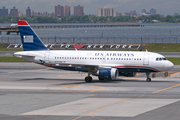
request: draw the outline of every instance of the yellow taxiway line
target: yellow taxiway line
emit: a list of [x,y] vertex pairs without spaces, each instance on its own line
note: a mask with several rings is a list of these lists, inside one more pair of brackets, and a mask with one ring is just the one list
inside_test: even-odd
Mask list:
[[166,88],[153,92],[154,93],[158,93],[166,90],[180,86],[180,84],[179,84]]

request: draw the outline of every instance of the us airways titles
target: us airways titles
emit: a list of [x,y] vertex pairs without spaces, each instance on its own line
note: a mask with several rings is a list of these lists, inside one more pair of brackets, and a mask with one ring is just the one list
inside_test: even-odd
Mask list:
[[135,56],[134,53],[95,53],[95,56],[107,56],[120,57],[134,57]]

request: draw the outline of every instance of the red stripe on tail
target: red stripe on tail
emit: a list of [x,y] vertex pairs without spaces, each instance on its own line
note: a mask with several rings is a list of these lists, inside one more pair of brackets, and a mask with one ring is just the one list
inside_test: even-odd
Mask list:
[[19,20],[17,21],[18,25],[28,25],[28,23],[24,20]]

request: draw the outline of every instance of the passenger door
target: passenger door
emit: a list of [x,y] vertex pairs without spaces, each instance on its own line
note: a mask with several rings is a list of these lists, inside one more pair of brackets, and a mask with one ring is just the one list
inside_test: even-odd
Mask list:
[[44,56],[44,59],[45,63],[49,63],[49,54],[51,53],[47,52],[46,52]]
[[144,54],[143,65],[149,65],[149,54]]

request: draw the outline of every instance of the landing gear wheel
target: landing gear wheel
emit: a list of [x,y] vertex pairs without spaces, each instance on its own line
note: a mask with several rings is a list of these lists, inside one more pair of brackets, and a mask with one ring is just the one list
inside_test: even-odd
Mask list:
[[151,82],[151,78],[147,78],[146,80],[147,82]]
[[86,78],[85,76],[85,82],[89,83],[92,82],[92,77],[91,76],[87,76]]
[[146,81],[149,82],[151,82],[150,73],[146,72],[148,73],[146,73],[147,77]]

